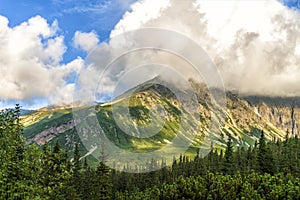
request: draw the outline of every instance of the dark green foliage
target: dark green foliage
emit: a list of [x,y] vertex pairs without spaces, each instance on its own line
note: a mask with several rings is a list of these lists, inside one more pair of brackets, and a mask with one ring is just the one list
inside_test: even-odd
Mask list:
[[258,154],[257,158],[259,171],[262,173],[265,173],[274,174],[274,161],[272,153],[270,147],[266,145],[265,136],[264,138],[264,133],[262,130],[261,135],[261,136],[259,140]]
[[[300,181],[299,177],[300,157],[300,143],[298,138],[287,138],[285,142],[273,141],[267,142],[262,132],[260,141],[250,148],[235,148],[229,139],[225,153],[212,150],[206,157],[202,158],[196,157],[192,162],[182,156],[175,161],[172,167],[167,167],[154,173],[138,175],[141,177],[146,176],[141,180],[148,179],[156,180],[155,177],[159,174],[168,174],[167,178],[156,182],[149,182],[145,186],[140,180],[129,174],[121,173],[122,179],[127,181],[127,185],[120,187],[114,183],[115,190],[119,191],[116,196],[120,199],[300,199]],[[132,187],[131,183],[138,183],[139,187]]]
[[227,143],[224,159],[224,170],[223,170],[225,174],[233,174],[234,172],[234,168],[233,151],[233,144],[231,139],[230,137]]
[[[108,156],[105,152],[105,148],[103,144],[99,165],[95,168],[91,168],[86,158],[81,162],[80,157],[79,144],[75,145],[74,155],[71,160],[67,151],[62,149],[58,141],[53,147],[45,144],[42,151],[35,145],[26,145],[22,135],[22,127],[19,120],[19,105],[15,110],[0,112],[0,199],[82,199],[86,200],[95,199],[194,199],[300,199],[300,142],[298,138],[286,138],[284,142],[274,141],[267,142],[262,131],[258,144],[248,148],[235,148],[231,139],[228,140],[225,152],[212,149],[208,155],[202,158],[198,157],[191,159],[182,154],[178,159],[174,158],[173,166],[166,166],[166,160],[149,160],[147,167],[151,172],[147,173],[127,173],[118,171],[108,168],[105,163]],[[157,166],[161,166],[161,170],[153,171]],[[135,166],[137,172],[141,166]],[[130,166],[124,166],[125,169]]]
[[71,187],[68,183],[69,179],[68,157],[66,152],[60,149],[59,144],[56,145],[54,149],[46,145],[43,152],[40,151],[36,145],[25,145],[25,142],[21,134],[22,132],[22,126],[19,120],[20,108],[17,104],[16,109],[3,112],[0,112],[0,159],[1,163],[0,168],[0,199],[67,199],[73,194],[69,191]]
[[39,153],[36,146],[26,146],[23,137],[21,136],[22,126],[19,120],[20,112],[20,108],[18,104],[15,109],[16,110],[11,110],[0,112],[0,199],[8,199],[17,198],[21,199],[26,198],[33,198],[35,193],[39,193],[41,188],[37,184],[38,175],[40,171],[40,166],[38,162]]
[[[82,181],[81,176],[82,176],[80,172],[81,168],[82,168],[82,164],[80,160],[80,155],[78,145],[77,143],[75,146],[73,161],[72,179],[72,185],[74,185],[75,190],[78,191],[79,191],[81,186],[82,186]],[[86,163],[86,158],[85,161]]]
[[68,194],[74,196],[74,190],[70,184],[71,174],[71,169],[69,160],[67,156],[67,152],[61,149],[59,143],[57,142],[54,148],[47,146],[44,148],[44,152],[41,159],[42,171],[40,177],[40,184],[44,187],[43,195],[52,199],[66,199]]
[[101,147],[101,155],[99,164],[95,172],[95,177],[93,181],[93,188],[92,193],[93,191],[91,198],[96,200],[97,199],[111,199],[112,193],[111,195],[112,190],[112,186],[110,176],[110,168],[105,165],[107,157],[107,156],[105,153],[104,144],[102,144]]
[[132,193],[126,192],[118,196],[119,199],[144,199],[148,200],[157,199],[171,200],[178,199],[230,199],[271,199],[269,200],[278,199],[299,199],[300,197],[299,185],[300,183],[299,179],[291,178],[287,180],[283,180],[281,176],[272,176],[268,174],[261,175],[253,172],[253,173],[243,176],[239,174],[231,175],[224,175],[209,173],[205,176],[187,177],[189,178],[179,177],[173,184],[164,184],[160,186],[155,186],[142,191]]

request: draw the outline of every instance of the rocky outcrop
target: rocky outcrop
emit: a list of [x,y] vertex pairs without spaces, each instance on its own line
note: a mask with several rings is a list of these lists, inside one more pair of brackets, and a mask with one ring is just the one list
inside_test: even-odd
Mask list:
[[34,137],[27,140],[27,143],[35,143],[41,146],[45,144],[45,143],[50,141],[54,138],[58,136],[60,134],[65,133],[65,132],[74,128],[76,123],[80,123],[78,122],[75,123],[74,119],[68,122],[68,123],[60,125],[61,126],[52,127],[41,132],[36,134]]
[[[195,83],[191,81],[195,93],[197,98],[196,107],[192,106],[195,110],[186,110],[183,112],[191,114],[183,120],[181,108],[182,104],[172,92],[172,91],[160,84],[148,82],[122,95],[114,101],[109,103],[103,104],[97,106],[100,122],[104,127],[109,137],[118,144],[126,146],[138,144],[144,144],[156,146],[159,140],[160,143],[175,136],[178,126],[184,124],[186,133],[196,133],[196,139],[193,145],[198,145],[202,142],[204,137],[211,137],[213,142],[220,146],[225,146],[228,138],[232,138],[234,143],[243,146],[249,146],[259,139],[261,130],[265,131],[265,136],[269,139],[283,139],[288,131],[289,136],[300,135],[300,98],[281,98],[252,96],[250,97],[240,96],[231,92],[226,92],[226,101],[222,107],[219,107],[213,103],[209,92],[205,85]],[[155,139],[140,139],[133,142],[136,138],[128,136],[118,128],[111,112],[112,108],[111,105],[117,105],[122,110],[126,104],[124,100],[129,98],[131,121],[123,121],[124,127],[133,130],[137,129],[136,133],[139,135],[140,131],[137,126],[146,126],[153,121],[165,121],[165,125],[163,131],[156,135]],[[42,145],[67,131],[75,128],[75,122],[69,119],[63,120],[63,114],[54,118],[50,118],[52,127],[40,128],[41,132],[34,133],[29,139],[27,138],[28,143],[35,143]],[[194,102],[189,102],[188,95],[184,95],[190,91],[177,92],[185,103],[196,103]],[[38,123],[37,119],[41,119],[46,116],[44,114],[36,117],[27,124]],[[161,112],[158,110],[152,110],[156,105],[161,105],[167,113]],[[89,127],[91,132],[97,132],[97,126]],[[87,130],[82,130],[83,136],[89,135]],[[72,111],[65,111],[67,115]],[[153,117],[149,117],[153,111]],[[159,120],[161,116],[165,120]],[[197,119],[200,123],[194,123]],[[197,124],[197,126],[192,126],[193,124]]]
[[255,107],[254,107],[262,118],[271,123],[283,132],[287,133],[291,136],[299,136],[300,134],[300,109],[299,107],[295,107],[292,105],[287,106],[279,105],[278,106],[274,105],[269,105],[263,102],[259,105]]

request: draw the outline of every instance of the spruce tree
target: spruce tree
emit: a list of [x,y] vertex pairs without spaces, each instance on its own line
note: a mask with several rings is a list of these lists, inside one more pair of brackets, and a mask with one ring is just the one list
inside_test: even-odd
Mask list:
[[89,166],[87,162],[87,158],[85,156],[84,161],[82,177],[82,181],[81,194],[82,194],[81,198],[84,200],[88,200],[92,199],[93,190],[92,186],[93,182],[92,181],[94,176],[94,172]]
[[258,164],[258,168],[261,173],[268,173],[273,174],[274,172],[274,161],[273,156],[271,150],[267,145],[265,139],[264,133],[262,130],[261,135],[261,136],[259,140],[258,154],[257,159]]
[[94,191],[94,198],[97,199],[111,199],[112,193],[111,195],[112,190],[112,186],[110,176],[110,168],[106,166],[107,156],[105,153],[104,149],[104,145],[102,143],[101,148],[101,152],[100,161],[98,166],[96,170],[96,175]]
[[226,148],[224,159],[224,168],[223,170],[225,174],[232,174],[234,173],[234,169],[233,152],[233,144],[231,138],[229,138],[227,143]]
[[0,112],[0,162],[1,160],[0,169],[0,199],[30,199],[35,198],[40,196],[41,192],[41,188],[38,181],[39,176],[40,172],[40,168],[39,154],[38,149],[34,146],[26,146],[25,141],[22,135],[22,131],[23,127],[20,121],[20,107],[17,103],[15,109],[11,109]]
[[73,163],[72,180],[72,184],[77,192],[79,197],[82,194],[79,194],[80,189],[82,185],[81,182],[81,176],[82,176],[81,172],[82,164],[80,160],[80,155],[78,145],[78,143],[76,143],[74,152]]

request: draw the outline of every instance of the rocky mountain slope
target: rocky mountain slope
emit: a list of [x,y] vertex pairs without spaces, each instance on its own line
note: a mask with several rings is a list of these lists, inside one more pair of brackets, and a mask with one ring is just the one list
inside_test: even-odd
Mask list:
[[[128,91],[112,102],[97,105],[84,109],[92,109],[96,110],[96,116],[103,130],[102,134],[106,134],[107,138],[120,148],[127,149],[134,152],[145,152],[160,148],[173,142],[173,138],[178,134],[190,140],[192,148],[201,148],[208,149],[213,145],[218,148],[223,148],[230,137],[236,145],[247,147],[253,145],[258,139],[262,129],[268,139],[283,139],[288,132],[290,136],[300,135],[300,98],[286,98],[264,97],[252,96],[242,97],[230,92],[226,92],[226,105],[220,108],[213,103],[208,89],[203,85],[191,82],[197,97],[197,103],[189,108],[196,108],[188,110],[182,106],[184,104],[189,105],[189,100],[185,93],[189,91],[178,92],[177,97],[172,91],[156,81],[149,81]],[[51,144],[58,141],[67,149],[71,152],[76,142],[82,143],[82,137],[79,137],[75,125],[80,124],[86,126],[79,118],[74,120],[71,108],[44,108],[21,117],[25,127],[24,134],[28,143],[36,143],[41,146],[47,142]],[[89,154],[95,146],[81,145],[82,155]],[[130,121],[124,119],[124,116],[118,116],[117,112],[122,112],[129,107]],[[163,121],[163,125],[151,126],[154,123]],[[97,132],[97,128],[89,126],[89,130]],[[119,128],[118,120],[123,122]],[[149,135],[152,131],[158,134]],[[140,137],[144,134],[148,137]],[[180,97],[181,103],[178,98],[178,93]],[[81,134],[85,134],[83,129]]]

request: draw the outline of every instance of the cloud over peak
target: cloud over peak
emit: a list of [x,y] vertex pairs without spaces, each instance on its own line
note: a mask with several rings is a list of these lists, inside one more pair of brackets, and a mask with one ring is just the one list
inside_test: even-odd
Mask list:
[[[276,0],[260,1],[217,1],[189,0],[185,1],[171,0],[156,1],[150,0],[141,0],[131,5],[132,11],[125,14],[112,32],[111,36],[112,40],[116,35],[141,28],[152,27],[176,31],[185,35],[199,44],[208,54],[217,66],[221,74],[227,89],[236,89],[244,94],[287,96],[300,96],[300,12],[289,8],[285,6]],[[181,71],[183,74],[186,70],[183,65]]]
[[[245,94],[279,95],[284,96],[300,96],[300,13],[283,5],[278,1],[274,0],[262,1],[230,1],[222,0],[218,1],[202,0],[139,0],[131,5],[131,11],[126,12],[111,32],[110,41],[101,43],[96,31],[88,32],[76,31],[73,38],[73,46],[89,53],[96,47],[97,52],[90,57],[95,56],[97,67],[103,68],[95,72],[101,72],[105,66],[101,66],[102,61],[111,59],[118,56],[115,38],[122,33],[143,28],[154,28],[174,31],[182,34],[194,41],[203,48],[214,62],[222,76],[227,89],[236,89]],[[72,95],[75,87],[74,78],[79,72],[88,76],[82,82],[88,84],[95,84],[99,79],[99,73],[95,73],[94,66],[88,66],[86,70],[80,71],[88,64],[80,57],[68,63],[64,63],[63,56],[68,51],[57,21],[50,24],[42,16],[35,16],[18,25],[11,27],[7,18],[0,15],[0,100],[18,99],[23,100],[35,98],[45,98],[50,99],[51,103],[68,103],[72,101]],[[156,62],[162,61],[171,65],[180,63],[179,57],[175,58],[165,52],[152,53],[148,51],[131,54],[127,59],[121,58],[114,72],[116,76],[109,75],[102,78],[105,82],[104,92],[107,94],[112,91],[117,83],[117,77],[121,77],[133,68],[132,64],[146,62],[149,57]],[[151,78],[156,73],[149,65],[150,70],[139,70],[139,77],[127,75],[132,79],[139,79],[144,82],[146,77]],[[177,67],[180,73],[192,75],[182,61],[181,68]],[[127,8],[134,0],[117,1],[121,7]],[[130,42],[126,41],[121,48],[123,52],[130,49]],[[181,44],[174,40],[174,45],[181,49]],[[139,42],[141,47],[144,41],[142,36]],[[66,2],[54,0],[59,5]],[[109,12],[114,12],[114,8],[109,6]],[[159,58],[153,59],[156,54]],[[110,18],[106,16],[101,20]],[[67,4],[73,4],[68,0]],[[160,73],[166,73],[162,69]],[[186,51],[193,51],[191,48]],[[112,1],[108,1],[110,6]]]

